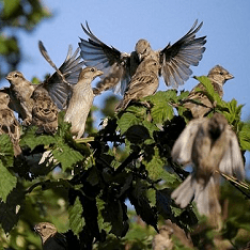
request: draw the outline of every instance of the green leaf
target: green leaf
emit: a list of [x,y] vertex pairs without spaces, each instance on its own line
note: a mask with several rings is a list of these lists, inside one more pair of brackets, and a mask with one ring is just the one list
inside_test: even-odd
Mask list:
[[17,177],[10,173],[10,172],[3,164],[1,160],[0,163],[0,199],[1,197],[3,201],[6,202],[7,197],[9,194],[13,189],[16,186],[17,182]]
[[4,134],[0,135],[0,158],[4,166],[8,167],[13,165],[14,156],[13,145],[10,138],[7,134]]
[[73,167],[72,166],[81,161],[84,159],[83,155],[79,152],[73,149],[66,144],[65,144],[61,142],[55,145],[52,151],[53,156],[62,164],[62,167],[63,171],[64,171],[69,168],[69,169]]
[[75,235],[78,235],[82,230],[85,225],[85,221],[83,217],[82,218],[83,208],[80,202],[79,197],[77,197],[73,206],[70,206],[68,210],[69,214],[69,225],[71,229]]
[[124,134],[128,129],[130,127],[133,125],[137,125],[141,122],[140,121],[134,114],[130,113],[126,112],[128,113],[124,113],[121,118],[117,121],[118,127],[120,128],[121,132],[121,134]]
[[4,0],[3,16],[6,18],[7,18],[13,14],[16,10],[21,7],[20,4],[20,0],[14,0],[8,1],[10,0]]
[[242,127],[239,133],[238,132],[239,142],[242,150],[246,150],[250,151],[250,124],[248,123],[242,123]]

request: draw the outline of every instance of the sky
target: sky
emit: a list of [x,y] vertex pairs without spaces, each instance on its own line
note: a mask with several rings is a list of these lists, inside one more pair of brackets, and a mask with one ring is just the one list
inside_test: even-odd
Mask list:
[[[189,0],[122,0],[94,0],[90,1],[80,0],[41,0],[54,16],[52,18],[42,21],[32,33],[18,31],[21,46],[24,53],[24,59],[18,68],[29,81],[35,76],[41,79],[48,73],[53,73],[54,71],[41,55],[38,48],[38,41],[42,40],[50,56],[57,66],[61,65],[65,58],[70,43],[75,50],[78,46],[79,37],[88,38],[83,31],[80,24],[88,21],[90,27],[94,34],[105,43],[113,46],[123,52],[132,52],[138,39],[145,38],[150,42],[153,49],[157,50],[165,47],[170,41],[171,45],[188,32],[196,19],[203,22],[203,26],[196,36],[207,36],[206,50],[199,65],[191,68],[196,76],[206,75],[213,66],[220,64],[236,77],[224,85],[224,100],[229,101],[235,98],[239,104],[244,104],[242,115],[244,122],[250,118],[250,65],[249,61],[250,55],[250,20],[249,16],[250,0]],[[103,100],[113,92],[108,92],[96,97],[93,103],[100,108]],[[190,78],[181,89],[190,90],[198,83],[195,79]],[[159,90],[168,90],[163,80],[161,80]],[[8,85],[8,81],[2,80],[1,85]],[[97,124],[99,118],[96,116]]]

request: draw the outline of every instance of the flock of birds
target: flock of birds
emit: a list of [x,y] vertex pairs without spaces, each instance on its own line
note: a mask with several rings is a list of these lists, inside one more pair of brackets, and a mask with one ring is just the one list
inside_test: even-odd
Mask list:
[[[192,72],[190,67],[198,65],[205,50],[206,36],[196,38],[196,35],[203,25],[196,20],[190,30],[180,39],[171,46],[170,42],[164,49],[154,51],[147,40],[141,39],[136,43],[135,50],[130,53],[124,53],[115,48],[104,43],[94,35],[86,22],[86,27],[82,25],[83,30],[88,37],[87,40],[80,38],[79,47],[73,54],[70,46],[66,59],[58,69],[50,58],[43,44],[39,41],[39,48],[42,55],[50,64],[55,69],[55,73],[39,84],[35,85],[25,79],[24,75],[18,71],[10,72],[6,77],[11,86],[0,90],[0,134],[7,133],[13,141],[15,157],[22,153],[18,143],[20,138],[20,129],[19,120],[24,126],[36,125],[39,133],[53,134],[57,130],[58,122],[58,114],[61,110],[65,110],[65,121],[72,124],[71,131],[75,138],[81,138],[84,134],[86,120],[93,102],[94,97],[111,88],[116,93],[122,94],[123,98],[116,108],[117,111],[126,109],[131,102],[135,102],[146,96],[153,95],[158,89],[160,75],[164,78],[166,85],[176,88],[188,80]],[[187,206],[194,197],[198,210],[201,214],[216,217],[220,212],[217,189],[218,177],[217,171],[234,176],[240,180],[244,180],[245,172],[243,162],[237,138],[223,115],[217,113],[210,119],[204,116],[215,106],[204,93],[196,91],[197,87],[204,91],[204,87],[200,82],[190,93],[183,106],[190,110],[193,117],[176,142],[172,151],[173,160],[183,165],[192,164],[195,169],[178,188],[172,193],[172,197],[182,208]],[[234,77],[220,65],[216,65],[209,72],[207,76],[210,80],[216,92],[222,97],[225,82]],[[91,82],[97,77],[101,77],[95,88],[91,88]],[[16,118],[13,111],[18,112],[19,122]],[[192,101],[198,99],[200,103]]]

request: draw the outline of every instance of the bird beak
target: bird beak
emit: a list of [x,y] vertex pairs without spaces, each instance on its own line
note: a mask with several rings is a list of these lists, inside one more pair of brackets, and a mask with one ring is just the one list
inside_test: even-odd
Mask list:
[[232,79],[235,77],[231,74],[230,74],[227,76],[227,80]]
[[142,55],[140,53],[138,54],[139,60],[141,63]]
[[103,71],[99,70],[97,70],[95,74],[95,77],[100,76],[104,74]]
[[5,78],[5,79],[9,81],[13,78],[12,77],[7,75]]

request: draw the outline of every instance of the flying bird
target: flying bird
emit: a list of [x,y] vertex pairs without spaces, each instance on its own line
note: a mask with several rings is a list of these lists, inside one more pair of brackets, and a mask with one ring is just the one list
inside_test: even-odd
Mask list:
[[204,118],[194,119],[190,121],[175,143],[172,150],[172,156],[173,160],[183,165],[193,164],[193,171],[178,188],[174,190],[171,196],[180,207],[182,208],[186,207],[193,197],[197,205],[199,213],[214,218],[220,213],[221,209],[218,201],[217,178],[218,176],[217,171],[233,176],[237,176],[238,180],[243,180],[245,176],[245,173],[243,161],[236,134],[232,130],[225,117],[221,114],[215,113],[213,117],[210,119],[206,117]]
[[21,133],[18,121],[16,119],[13,110],[11,110],[8,106],[10,102],[10,98],[8,94],[6,93],[0,92],[0,134],[8,134],[13,144],[14,153],[15,157],[22,153],[20,146],[19,145],[20,133]]
[[43,249],[44,250],[67,250],[68,248],[68,246],[66,238],[63,234],[58,233],[56,228],[52,223],[46,222],[42,222],[35,225],[34,229],[39,235],[42,241]]
[[197,66],[202,58],[203,53],[205,50],[206,36],[196,38],[196,34],[202,27],[203,23],[200,23],[197,27],[198,21],[196,20],[194,24],[188,32],[180,39],[172,45],[169,43],[165,48],[156,51],[152,49],[150,44],[146,39],[141,39],[136,43],[135,50],[130,53],[131,54],[121,52],[112,46],[108,46],[95,36],[90,29],[87,22],[85,27],[82,25],[83,30],[89,38],[87,40],[80,38],[79,46],[81,50],[80,54],[87,66],[94,66],[103,71],[104,75],[101,81],[97,83],[97,87],[93,90],[95,94],[99,94],[103,91],[113,88],[114,92],[124,94],[124,93],[131,78],[135,73],[138,66],[142,61],[150,58],[159,62],[160,67],[158,75],[163,77],[167,85],[176,88],[187,80],[192,73],[190,66]]
[[[201,92],[197,92],[197,88],[205,92],[205,88],[202,83],[200,83],[192,89],[184,104],[184,107],[190,110],[192,114],[193,118],[200,118],[202,117],[210,111],[214,106],[214,105],[205,94]],[[231,74],[230,74],[228,70],[219,65],[214,66],[209,72],[207,76],[210,80],[212,85],[213,85],[214,89],[219,95],[221,98],[223,95],[223,86],[227,80],[234,78],[235,77]],[[194,101],[195,100],[199,101],[199,103]]]
[[76,135],[77,139],[81,138],[84,133],[87,118],[93,103],[94,95],[91,85],[92,81],[98,76],[100,76],[104,73],[102,71],[98,70],[94,67],[87,67],[83,69],[80,73],[78,81],[76,85],[71,85],[71,91],[68,96],[67,106],[65,115],[64,120],[72,124],[71,129],[72,134]]
[[116,109],[117,110],[121,109],[125,109],[132,100],[137,100],[143,97],[145,97],[151,95],[155,93],[157,89],[159,84],[158,73],[159,67],[159,63],[153,59],[149,58],[142,61],[138,67],[135,74],[134,75],[131,80],[125,93],[124,92],[124,97],[123,99]]

